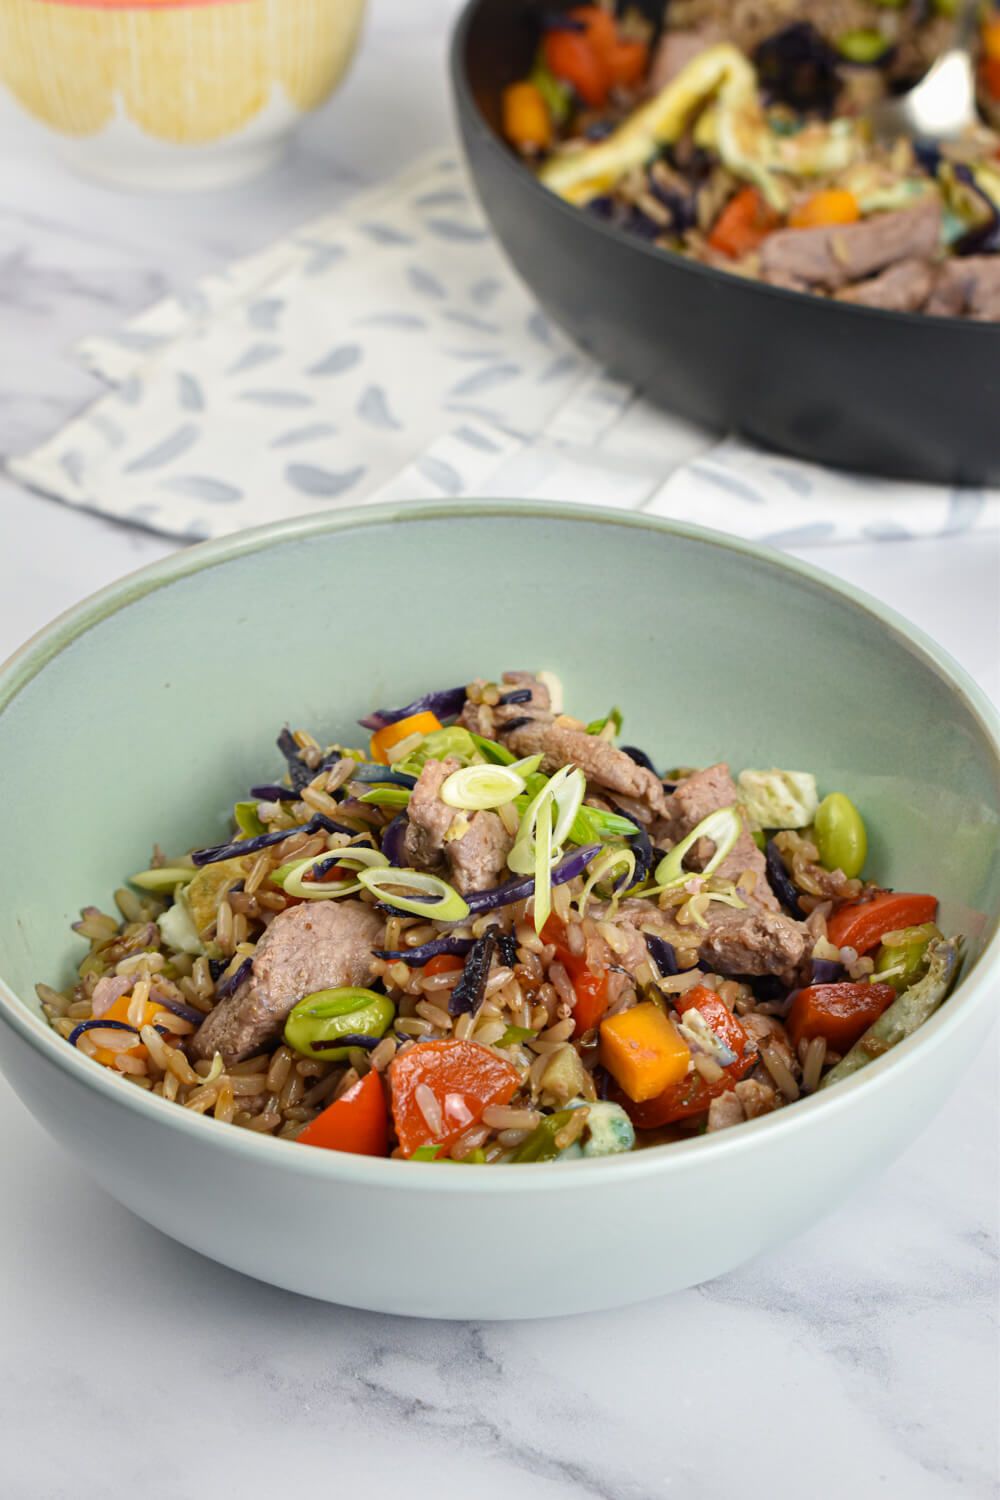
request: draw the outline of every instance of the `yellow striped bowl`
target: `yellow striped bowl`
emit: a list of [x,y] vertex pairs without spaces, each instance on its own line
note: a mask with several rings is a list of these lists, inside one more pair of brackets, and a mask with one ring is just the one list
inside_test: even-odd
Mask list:
[[0,0],[0,80],[30,114],[55,131],[67,155],[82,169],[129,186],[208,187],[247,176],[269,164],[304,113],[318,106],[338,84],[351,62],[361,28],[365,0]]

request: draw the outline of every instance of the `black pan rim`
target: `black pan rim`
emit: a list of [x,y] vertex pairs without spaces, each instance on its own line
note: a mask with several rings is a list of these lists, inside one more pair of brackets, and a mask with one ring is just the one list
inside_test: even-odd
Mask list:
[[557,212],[570,216],[587,231],[647,258],[704,279],[723,288],[739,288],[763,298],[773,299],[777,306],[800,307],[807,303],[817,309],[817,316],[853,320],[860,329],[863,320],[872,321],[874,327],[884,327],[887,321],[902,326],[947,330],[955,337],[984,340],[1000,338],[1000,324],[968,318],[902,312],[851,304],[743,278],[653,244],[590,215],[546,189],[506,145],[483,116],[471,88],[465,64],[466,44],[470,32],[487,0],[467,0],[453,28],[448,57],[452,86],[459,112],[472,122],[496,160],[544,204]]

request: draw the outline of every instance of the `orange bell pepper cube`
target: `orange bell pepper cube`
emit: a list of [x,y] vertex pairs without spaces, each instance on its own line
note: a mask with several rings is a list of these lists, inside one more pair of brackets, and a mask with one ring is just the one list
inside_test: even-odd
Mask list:
[[1000,14],[996,14],[985,23],[981,30],[981,38],[983,55],[987,60],[1000,62]]
[[610,71],[613,85],[626,88],[635,86],[646,73],[649,61],[649,50],[646,43],[639,41],[620,41],[606,55],[606,61]]
[[669,1086],[682,1080],[688,1072],[691,1054],[676,1028],[659,1006],[653,1002],[643,1002],[638,1005],[604,1020],[600,1028],[600,1061],[632,1101],[640,1103],[656,1097]]
[[390,761],[389,750],[415,734],[426,735],[443,729],[441,722],[432,712],[423,711],[384,726],[373,734],[370,743],[370,752],[372,760],[378,763],[388,765]]
[[379,1074],[373,1071],[367,1074],[330,1105],[297,1136],[298,1142],[317,1147],[382,1158],[388,1154],[388,1116],[383,1085]]
[[793,999],[786,1024],[791,1041],[797,1050],[800,1041],[823,1037],[832,1048],[841,1053],[847,1052],[897,997],[891,984],[862,981],[813,986],[799,990]]
[[831,188],[816,192],[792,210],[788,219],[789,228],[810,228],[852,223],[860,220],[861,212],[857,199],[848,190]]
[[448,1147],[481,1118],[485,1107],[507,1104],[521,1083],[517,1070],[481,1044],[465,1040],[447,1039],[416,1044],[395,1058],[389,1068],[393,1119],[401,1150],[407,1158],[421,1146],[436,1145]]
[[699,1010],[711,1028],[736,1055],[736,1061],[724,1068],[722,1077],[709,1083],[695,1068],[685,1078],[669,1087],[656,1097],[637,1104],[625,1097],[620,1100],[637,1129],[655,1129],[694,1117],[707,1111],[713,1099],[731,1089],[757,1062],[757,1050],[742,1024],[715,992],[702,985],[679,997],[674,1004],[682,1014],[694,1008]]
[[539,89],[529,80],[510,85],[504,89],[502,97],[502,128],[507,139],[521,151],[541,152],[548,150],[552,143],[553,135],[552,122],[547,105]]
[[[132,998],[131,993],[118,997],[100,1019],[130,1024],[128,1013]],[[155,1018],[162,1013],[164,1006],[148,1000],[145,1004],[139,1026],[154,1024]],[[95,1046],[94,1059],[106,1067],[113,1067],[115,1058],[123,1053]],[[148,1049],[138,1041],[135,1046],[124,1050],[125,1055],[142,1060],[148,1059]]]
[[884,892],[872,897],[840,906],[832,914],[827,923],[827,939],[838,948],[851,947],[860,955],[868,952],[878,944],[886,933],[912,926],[918,926],[934,921],[938,906],[937,898],[930,895],[893,892]]
[[724,207],[708,237],[708,244],[717,251],[735,259],[751,253],[780,224],[780,218],[755,187],[748,186],[741,189]]

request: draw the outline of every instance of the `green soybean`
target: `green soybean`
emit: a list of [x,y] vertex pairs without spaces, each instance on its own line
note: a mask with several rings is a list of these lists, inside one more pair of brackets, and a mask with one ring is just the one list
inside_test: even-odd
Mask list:
[[821,803],[816,815],[814,826],[816,843],[822,865],[829,870],[840,869],[849,879],[861,875],[867,856],[867,836],[863,819],[854,804],[843,793],[831,793]]
[[329,1043],[360,1036],[378,1040],[383,1036],[395,1015],[395,1007],[387,997],[363,988],[343,987],[316,992],[306,997],[293,1008],[286,1021],[284,1040],[294,1050],[304,1056],[326,1061],[340,1061],[347,1058],[351,1049],[349,1045],[331,1047]]

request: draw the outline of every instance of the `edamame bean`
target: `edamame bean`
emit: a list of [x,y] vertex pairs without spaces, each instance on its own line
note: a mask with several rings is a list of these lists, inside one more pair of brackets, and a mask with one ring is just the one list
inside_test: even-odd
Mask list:
[[843,793],[831,793],[820,804],[814,823],[816,842],[821,863],[828,870],[840,869],[849,879],[861,875],[867,855],[867,837],[864,823],[855,805]]
[[363,988],[344,987],[312,993],[295,1006],[287,1018],[284,1035],[285,1042],[301,1055],[325,1061],[342,1061],[349,1055],[350,1046],[330,1046],[341,1038],[367,1037],[375,1041],[382,1037],[395,1015],[395,1009],[388,997]]

